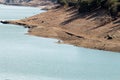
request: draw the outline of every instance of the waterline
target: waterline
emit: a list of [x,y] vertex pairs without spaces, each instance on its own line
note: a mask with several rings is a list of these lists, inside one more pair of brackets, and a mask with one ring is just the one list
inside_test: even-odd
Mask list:
[[[120,66],[120,55],[119,53],[104,51],[89,49],[79,47],[71,46],[73,45],[60,44],[54,43],[58,40],[54,39],[44,38],[27,35],[24,34],[27,33],[27,29],[21,26],[0,24],[0,80],[119,80],[120,78],[120,70],[119,72]],[[21,7],[0,5],[2,6],[0,12],[1,19],[6,20],[20,19],[23,18],[31,16],[31,15],[39,13],[43,11],[36,8],[28,7]]]

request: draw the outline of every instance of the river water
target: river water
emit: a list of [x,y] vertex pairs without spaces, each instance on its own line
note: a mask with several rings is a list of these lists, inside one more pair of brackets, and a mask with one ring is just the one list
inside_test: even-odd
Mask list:
[[[120,54],[112,52],[96,50],[77,47],[71,45],[61,44],[57,44],[55,39],[44,38],[27,35],[24,34],[27,33],[27,29],[24,28],[20,26],[12,25],[0,24],[0,80],[120,80]],[[28,7],[24,7],[10,6],[0,5],[0,20],[9,20],[20,19],[31,16],[38,13],[43,12],[45,12],[37,8]]]

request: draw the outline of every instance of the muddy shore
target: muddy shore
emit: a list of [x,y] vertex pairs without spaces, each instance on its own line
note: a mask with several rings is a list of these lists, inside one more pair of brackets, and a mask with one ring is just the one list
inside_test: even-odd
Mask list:
[[104,10],[98,11],[92,13],[86,14],[83,15],[83,14],[78,15],[75,9],[71,8],[56,8],[58,9],[53,9],[43,13],[27,18],[21,20],[7,21],[1,21],[1,23],[8,24],[13,24],[25,26],[25,27],[29,28],[28,34],[42,37],[53,38],[54,38],[61,40],[57,42],[61,43],[72,44],[72,45],[95,49],[111,51],[120,52],[120,21],[119,17],[118,19],[113,21],[106,13]]

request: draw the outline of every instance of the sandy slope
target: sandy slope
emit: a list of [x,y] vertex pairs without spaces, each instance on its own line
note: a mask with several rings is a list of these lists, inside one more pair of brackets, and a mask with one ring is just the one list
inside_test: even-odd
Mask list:
[[[120,19],[118,19],[114,21],[108,16],[104,10],[94,12],[86,15],[84,14],[78,15],[75,9],[74,8],[70,8],[64,9],[65,8],[61,8],[59,9],[50,10],[47,12],[43,13],[33,16],[29,18],[24,19],[16,21],[10,21],[10,23],[14,24],[23,25],[30,28],[29,30],[29,34],[39,36],[46,37],[55,38],[59,39],[63,41],[63,43],[67,43],[72,44],[78,46],[103,50],[115,51],[120,52]],[[61,42],[60,40],[59,42]]]

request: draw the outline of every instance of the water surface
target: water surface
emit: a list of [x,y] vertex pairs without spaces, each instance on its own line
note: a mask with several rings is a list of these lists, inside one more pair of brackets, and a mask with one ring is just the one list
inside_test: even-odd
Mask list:
[[[27,34],[27,29],[24,28],[20,26],[0,24],[0,80],[120,80],[120,54],[118,53],[103,51],[88,49],[79,47],[71,46],[73,45],[58,44],[54,42],[58,41],[54,39],[42,38],[33,36],[25,35],[26,32]],[[24,7],[10,6],[0,5],[0,20],[9,20],[20,19],[31,16],[38,13],[43,12],[45,12],[37,8],[28,7]]]

